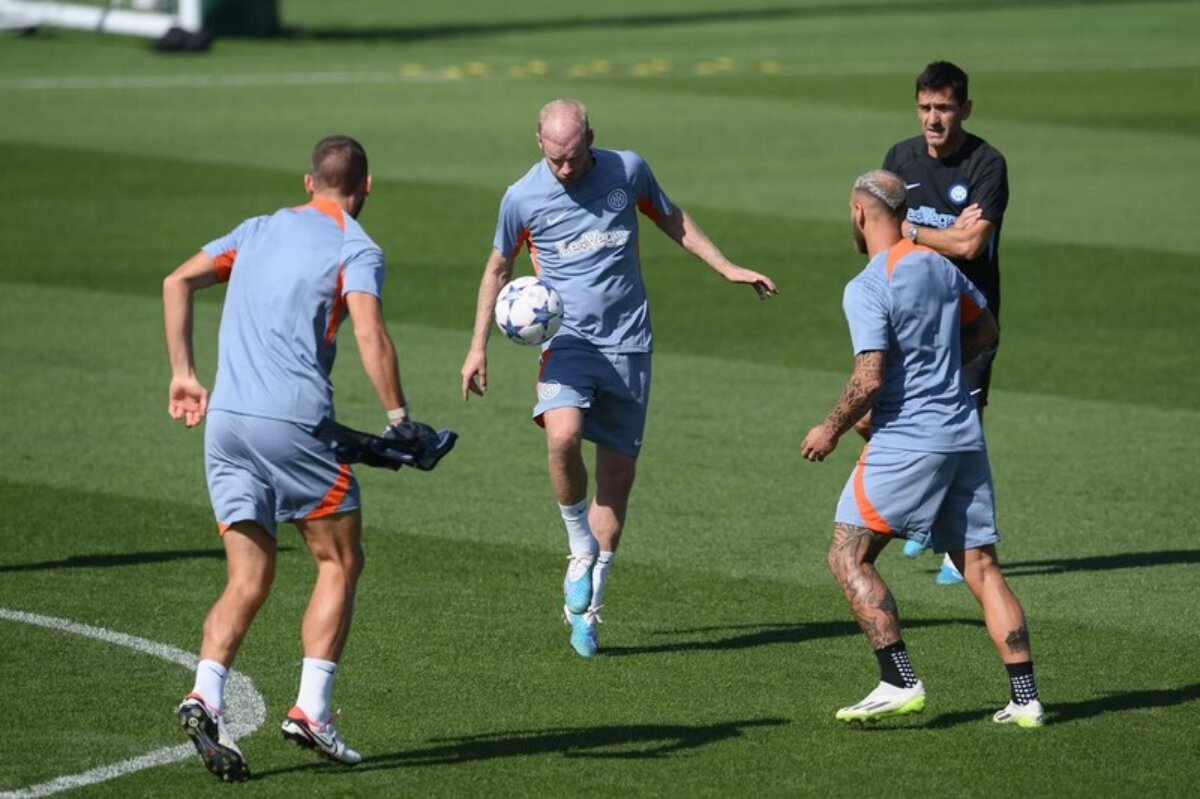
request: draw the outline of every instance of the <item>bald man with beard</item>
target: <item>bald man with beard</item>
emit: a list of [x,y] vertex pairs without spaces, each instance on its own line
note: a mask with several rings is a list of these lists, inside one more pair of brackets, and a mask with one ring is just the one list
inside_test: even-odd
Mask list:
[[[666,197],[645,160],[634,151],[596,149],[586,107],[575,99],[559,99],[546,104],[539,113],[536,141],[543,158],[506,191],[501,203],[493,250],[485,267],[478,294],[473,339],[461,371],[463,400],[487,391],[487,346],[498,292],[513,276],[514,262],[522,247],[528,246],[534,272],[564,298],[564,322],[556,335],[543,345],[533,420],[545,429],[550,478],[571,547],[564,583],[564,614],[571,629],[571,645],[580,656],[591,657],[599,650],[596,631],[605,583],[622,533],[642,440],[649,396],[653,340],[638,245],[638,211],[672,239],[728,281],[751,286],[762,299],[776,294],[772,279],[729,261],[689,215]],[[596,447],[594,496],[589,500],[589,474],[582,455],[582,440],[592,441]]]

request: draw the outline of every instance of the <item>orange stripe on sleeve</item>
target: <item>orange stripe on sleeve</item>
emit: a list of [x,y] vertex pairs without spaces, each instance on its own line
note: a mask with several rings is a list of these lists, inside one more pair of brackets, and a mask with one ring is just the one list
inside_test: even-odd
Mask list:
[[893,534],[892,529],[875,508],[866,495],[864,474],[865,470],[865,461],[869,445],[864,448],[856,467],[854,475],[854,490],[855,498],[858,509],[868,528],[874,532],[885,534]]
[[218,282],[225,282],[229,280],[237,255],[237,249],[231,249],[217,255],[214,259],[214,263],[217,274],[217,278]]
[[335,295],[330,309],[325,338],[327,344],[332,344],[336,337],[342,316],[342,312],[346,305],[346,301],[343,292],[345,267],[343,263],[339,268],[336,281]]
[[961,294],[960,324],[966,324],[973,321],[981,315],[981,309],[968,294]]
[[663,218],[662,213],[653,204],[648,197],[638,197],[637,206],[640,212],[656,223]]
[[316,508],[304,517],[308,519],[320,518],[335,514],[350,488],[351,471],[348,464],[339,464],[339,473],[334,483]]
[[532,253],[534,250],[534,246],[531,237],[530,231],[527,227],[522,229],[512,250],[512,252],[507,256],[511,259],[515,258],[520,252],[522,246],[528,242]]

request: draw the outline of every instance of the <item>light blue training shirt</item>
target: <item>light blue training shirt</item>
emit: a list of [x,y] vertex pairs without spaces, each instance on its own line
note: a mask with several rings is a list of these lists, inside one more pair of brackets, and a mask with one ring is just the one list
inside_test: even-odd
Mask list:
[[542,347],[557,349],[587,347],[606,352],[628,353],[652,351],[651,322],[639,255],[637,209],[654,220],[670,214],[672,205],[656,181],[647,163],[636,152],[593,149],[594,167],[577,183],[567,187],[558,181],[543,158],[507,190],[501,202],[494,246],[505,257],[514,258],[527,243],[536,274],[563,296],[565,318],[559,332]]
[[855,355],[868,351],[886,351],[884,385],[872,408],[872,446],[923,452],[946,452],[984,450],[983,434],[974,403],[962,379],[960,325],[974,318],[987,303],[983,295],[950,261],[931,250],[903,240],[871,259],[863,271],[848,283],[843,294],[843,308],[848,321]]
[[209,408],[311,425],[333,414],[333,388],[330,376],[336,354],[336,334],[347,313],[345,295],[356,290],[381,297],[385,268],[383,253],[356,221],[333,201],[317,196],[308,204],[245,220],[230,233],[205,245],[202,250],[216,260],[219,277],[229,281],[219,330],[218,368]]

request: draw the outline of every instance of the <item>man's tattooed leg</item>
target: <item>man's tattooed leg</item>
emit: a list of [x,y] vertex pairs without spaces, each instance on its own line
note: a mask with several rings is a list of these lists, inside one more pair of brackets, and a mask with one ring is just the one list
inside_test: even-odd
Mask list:
[[874,566],[875,559],[891,538],[859,526],[837,523],[827,557],[828,565],[848,599],[857,621],[873,647],[877,650],[899,641],[901,637],[898,609],[890,590]]

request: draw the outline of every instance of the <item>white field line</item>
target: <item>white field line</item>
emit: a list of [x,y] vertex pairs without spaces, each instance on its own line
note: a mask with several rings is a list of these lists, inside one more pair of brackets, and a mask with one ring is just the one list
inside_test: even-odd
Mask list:
[[[623,78],[731,78],[756,73],[777,77],[907,74],[912,63],[870,62],[851,64],[827,63],[823,64],[789,63],[768,58],[726,59],[668,62],[650,71],[638,71],[643,62],[613,63],[598,71],[587,62],[533,73],[523,72],[521,63],[490,66],[474,74],[460,65],[416,65],[417,69],[301,73],[45,76],[0,79],[0,91],[21,91],[249,88],[421,84],[478,81],[519,81],[537,78],[581,80]],[[1018,63],[1002,62],[975,65],[975,71],[1026,73],[1047,70],[1135,70],[1200,67],[1200,56],[1188,53],[1100,59],[1027,59]]]
[[[0,792],[0,799],[23,799],[48,796],[56,793],[105,781],[144,769],[175,762],[195,755],[195,747],[190,743],[155,750],[143,755],[15,790]],[[134,636],[58,618],[0,608],[0,619],[37,626],[91,638],[135,650],[194,670],[198,662],[198,656],[175,647]],[[227,721],[230,733],[235,738],[249,734],[262,725],[266,715],[264,699],[248,677],[230,669],[226,688],[228,695]]]

